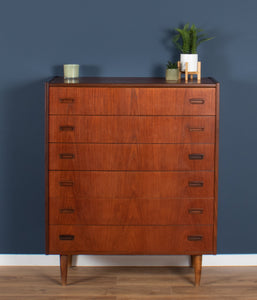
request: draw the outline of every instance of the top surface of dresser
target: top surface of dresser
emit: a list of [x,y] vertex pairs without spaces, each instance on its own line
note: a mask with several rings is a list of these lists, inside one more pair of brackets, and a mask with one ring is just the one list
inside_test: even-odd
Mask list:
[[107,87],[114,86],[137,86],[144,87],[142,86],[148,87],[151,85],[154,87],[210,87],[214,87],[218,82],[214,79],[210,77],[206,78],[202,78],[200,84],[196,80],[190,81],[187,84],[183,79],[180,81],[166,81],[165,78],[141,77],[80,77],[77,79],[65,79],[62,77],[54,77],[53,79],[49,80],[49,84],[55,86],[95,86],[109,86]]

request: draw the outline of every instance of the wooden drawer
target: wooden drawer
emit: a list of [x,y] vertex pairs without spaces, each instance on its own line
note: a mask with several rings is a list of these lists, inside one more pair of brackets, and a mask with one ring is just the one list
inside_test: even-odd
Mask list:
[[65,200],[61,198],[58,198],[49,200],[49,223],[54,224],[101,225],[150,225],[203,224],[213,224],[213,199],[152,199],[148,200],[142,199],[137,200],[133,199],[83,199],[83,201],[69,200]]
[[213,250],[213,225],[177,226],[83,226],[61,225],[51,225],[49,228],[49,250],[50,254],[74,254],[78,253],[91,254],[176,254],[211,253]]
[[99,88],[89,87],[91,88],[51,87],[49,93],[49,114],[56,114],[101,115],[215,115],[215,88],[175,88],[171,89],[165,88]]
[[49,142],[91,143],[214,143],[215,131],[215,117],[169,117],[165,116],[161,117],[142,116],[138,117],[128,116],[49,116]]
[[117,171],[108,171],[104,172],[90,171],[49,171],[49,197],[53,199],[61,198],[62,199],[76,199],[76,201],[83,201],[83,199],[148,199],[181,198],[212,198],[214,195],[214,173],[210,171],[178,172],[137,172],[131,171],[127,172]]
[[49,170],[214,170],[214,144],[59,144],[51,143],[49,146]]

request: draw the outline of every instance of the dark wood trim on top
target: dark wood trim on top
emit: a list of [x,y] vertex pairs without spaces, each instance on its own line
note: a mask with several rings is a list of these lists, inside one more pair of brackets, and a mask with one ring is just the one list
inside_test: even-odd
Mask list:
[[193,87],[191,88],[198,87],[215,87],[217,82],[216,80],[210,77],[201,79],[201,83],[199,83],[195,80],[185,83],[184,78],[180,81],[166,81],[165,78],[140,77],[80,77],[77,79],[67,80],[62,77],[55,77],[48,81],[50,86],[67,87],[86,87],[84,86],[91,87],[125,87],[123,86],[132,87],[158,87],[162,88],[169,87]]

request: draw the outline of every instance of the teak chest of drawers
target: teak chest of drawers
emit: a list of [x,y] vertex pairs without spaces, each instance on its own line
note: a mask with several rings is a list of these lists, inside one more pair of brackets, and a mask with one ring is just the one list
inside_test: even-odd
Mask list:
[[162,78],[80,78],[77,82],[65,83],[63,78],[57,77],[46,83],[46,254],[60,254],[62,284],[66,285],[68,264],[73,254],[182,254],[191,255],[194,269],[196,286],[200,284],[202,254],[216,254],[217,216],[218,149],[219,117],[219,84],[211,78],[202,79],[201,83],[168,83]]

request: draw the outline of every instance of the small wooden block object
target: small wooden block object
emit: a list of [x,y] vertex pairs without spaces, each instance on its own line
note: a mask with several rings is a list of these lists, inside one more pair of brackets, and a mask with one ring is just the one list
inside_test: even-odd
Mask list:
[[197,72],[189,72],[188,69],[188,64],[186,61],[185,66],[185,71],[181,71],[181,62],[179,61],[178,60],[179,77],[180,81],[181,80],[181,76],[183,72],[185,75],[185,83],[188,83],[188,75],[190,75],[190,79],[192,82],[193,78],[193,75],[197,75],[197,82],[200,83],[201,81],[201,63],[202,62],[198,61],[197,68]]

